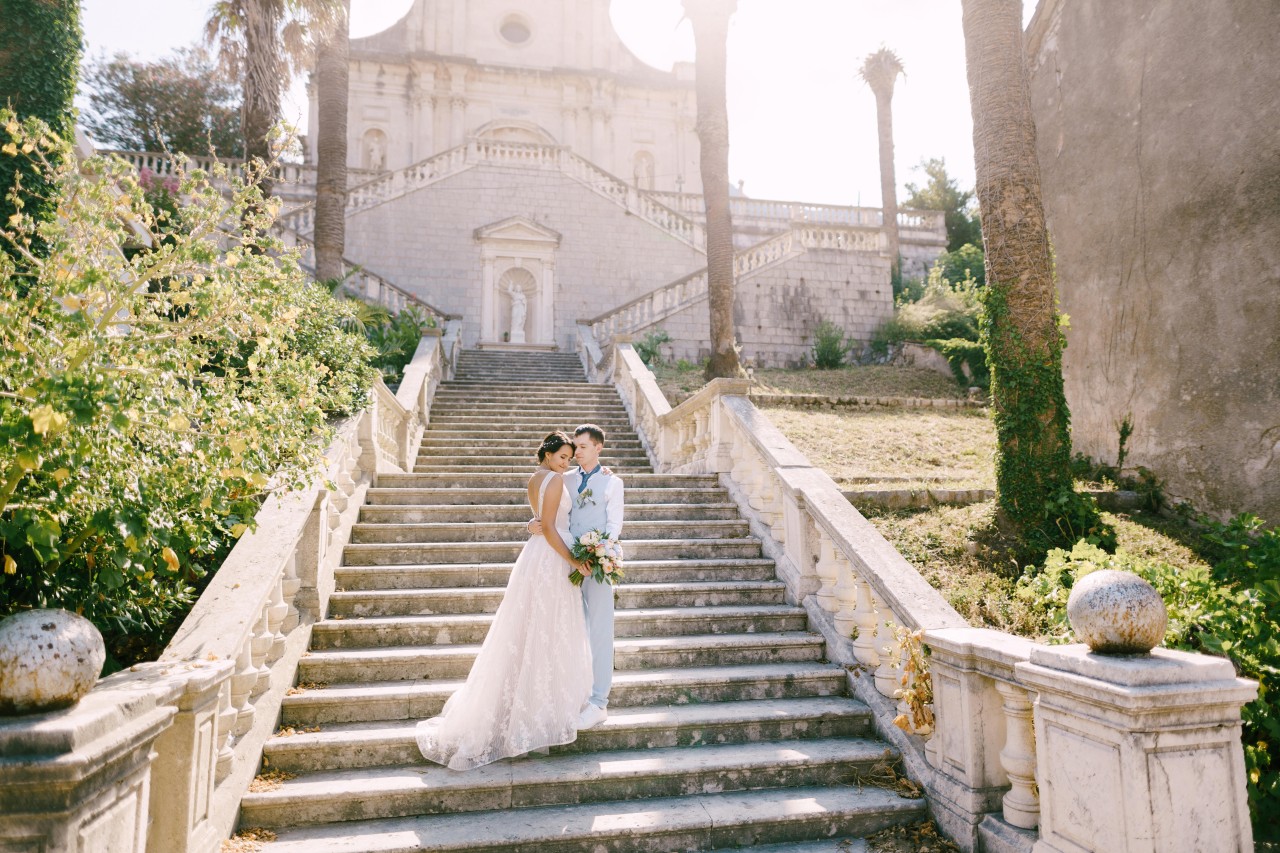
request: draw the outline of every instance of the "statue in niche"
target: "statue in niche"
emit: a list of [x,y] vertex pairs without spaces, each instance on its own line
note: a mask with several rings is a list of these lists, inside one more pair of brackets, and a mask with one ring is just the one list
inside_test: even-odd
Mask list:
[[384,171],[386,162],[386,144],[382,133],[370,133],[366,140],[366,154],[367,168],[374,171]]
[[507,285],[507,292],[510,296],[511,302],[509,342],[519,344],[526,343],[525,326],[527,314],[527,298],[522,289],[511,280]]

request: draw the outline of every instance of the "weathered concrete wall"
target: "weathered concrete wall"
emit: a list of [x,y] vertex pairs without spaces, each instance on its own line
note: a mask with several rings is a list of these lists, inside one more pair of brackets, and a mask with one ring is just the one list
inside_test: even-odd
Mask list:
[[[744,278],[738,284],[735,296],[735,329],[744,363],[761,367],[799,366],[812,362],[813,331],[824,319],[843,328],[848,336],[865,345],[877,327],[893,315],[893,301],[887,256],[822,249],[809,251]],[[708,306],[705,299],[653,326],[667,332],[673,341],[663,349],[673,357],[695,361],[710,356]],[[650,330],[641,330],[636,337],[642,336]]]
[[1276,0],[1043,0],[1028,31],[1033,100],[1049,230],[1055,247],[1063,311],[1071,316],[1064,370],[1076,449],[1102,460],[1115,460],[1120,420],[1132,416],[1129,464],[1148,466],[1166,483],[1170,494],[1221,514],[1248,510],[1280,523],[1280,49]]

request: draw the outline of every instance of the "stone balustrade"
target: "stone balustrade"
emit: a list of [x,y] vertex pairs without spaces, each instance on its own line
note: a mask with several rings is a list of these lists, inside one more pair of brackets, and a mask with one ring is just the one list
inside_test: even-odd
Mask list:
[[[1058,853],[1128,853],[1193,850],[1252,851],[1240,736],[1240,706],[1256,697],[1256,683],[1237,678],[1229,660],[1156,648],[1151,655],[1116,657],[1094,654],[1082,645],[1050,647],[997,631],[971,627],[849,503],[826,473],[813,467],[747,398],[747,381],[717,379],[672,409],[651,373],[625,339],[602,348],[587,325],[579,325],[579,350],[594,381],[616,385],[658,471],[718,475],[786,584],[788,600],[805,606],[813,629],[825,635],[828,658],[850,667],[850,689],[872,708],[878,732],[901,751],[908,775],[922,783],[937,823],[967,851]],[[904,709],[896,696],[903,682],[904,633],[923,635],[933,696],[933,729],[912,734],[894,725]]]
[[[841,251],[881,253],[887,248],[887,240],[878,229],[830,226],[804,226],[791,229],[736,253],[734,259],[734,274],[737,281],[813,250],[829,249]],[[606,346],[618,339],[618,335],[630,335],[655,326],[670,317],[706,299],[708,294],[708,274],[704,268],[633,299],[595,318],[583,321],[599,344]]]
[[175,853],[216,851],[234,828],[241,799],[259,769],[263,745],[275,727],[284,694],[293,686],[298,662],[307,647],[311,626],[324,612],[334,588],[334,573],[366,492],[377,473],[411,470],[437,385],[450,376],[460,345],[460,323],[451,321],[444,331],[424,336],[395,395],[376,381],[368,408],[342,423],[324,455],[325,467],[310,488],[268,497],[255,519],[255,528],[240,538],[158,660],[103,679],[78,705],[64,711],[0,719],[0,848],[18,850],[75,850],[84,853]]

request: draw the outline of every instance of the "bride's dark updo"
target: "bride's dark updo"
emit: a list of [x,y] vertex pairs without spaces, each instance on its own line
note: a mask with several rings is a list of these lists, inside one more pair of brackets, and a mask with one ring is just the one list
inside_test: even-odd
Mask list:
[[544,438],[537,452],[537,458],[539,463],[543,462],[547,456],[555,453],[563,447],[573,445],[573,439],[566,433],[562,431],[557,431],[549,434]]

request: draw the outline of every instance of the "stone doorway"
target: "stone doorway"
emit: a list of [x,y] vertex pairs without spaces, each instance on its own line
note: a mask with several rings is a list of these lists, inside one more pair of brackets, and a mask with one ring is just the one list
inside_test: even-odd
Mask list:
[[514,217],[477,229],[475,235],[481,249],[482,279],[481,321],[479,345],[523,347],[544,349],[555,347],[555,256],[560,240],[559,233],[522,217]]

